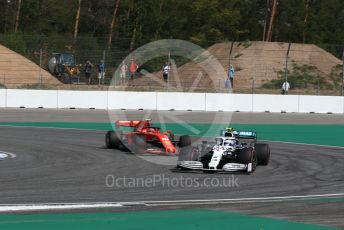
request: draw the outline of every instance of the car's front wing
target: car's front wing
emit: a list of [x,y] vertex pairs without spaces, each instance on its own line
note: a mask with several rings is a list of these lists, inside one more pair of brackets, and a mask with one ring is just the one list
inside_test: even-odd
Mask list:
[[222,169],[212,169],[204,168],[202,163],[199,161],[178,161],[177,164],[177,168],[182,169],[194,170],[209,171],[224,171],[231,172],[240,171],[244,171],[248,169],[249,165],[245,164],[233,163],[228,163],[223,166]]

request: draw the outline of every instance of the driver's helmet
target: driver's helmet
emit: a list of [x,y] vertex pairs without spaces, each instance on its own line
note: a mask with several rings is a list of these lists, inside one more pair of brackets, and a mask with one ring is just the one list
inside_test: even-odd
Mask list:
[[235,146],[236,144],[236,139],[234,138],[229,138],[225,140],[224,145],[227,146]]
[[233,128],[229,127],[228,126],[225,130],[225,132],[231,133],[235,130]]

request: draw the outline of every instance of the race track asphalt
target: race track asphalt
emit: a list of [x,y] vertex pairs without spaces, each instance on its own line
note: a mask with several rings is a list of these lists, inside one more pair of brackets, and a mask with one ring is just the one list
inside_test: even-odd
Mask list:
[[[104,131],[23,127],[0,127],[0,150],[16,154],[17,158],[0,161],[0,204],[69,203],[98,202],[119,202],[227,199],[246,198],[300,196],[332,194],[344,194],[344,174],[343,170],[344,162],[343,148],[308,145],[292,144],[277,142],[269,142],[272,154],[270,165],[258,167],[252,175],[238,174],[231,175],[225,174],[178,173],[170,171],[173,166],[156,164],[130,153],[104,148]],[[344,195],[334,199],[328,199],[285,201],[244,202],[223,204],[194,204],[186,207],[206,208],[220,210],[237,211],[261,216],[279,218],[323,225],[344,228]],[[106,178],[124,178],[128,180],[132,178],[155,179],[164,178],[165,181],[158,181],[152,186],[124,186],[122,182],[119,186],[107,186]],[[216,186],[187,186],[180,184],[181,180],[190,180],[203,184],[210,178],[221,182],[235,179],[236,183],[232,187]],[[159,209],[174,209],[185,208],[185,206],[133,206],[110,209],[113,211]],[[176,186],[168,185],[168,181],[180,181]],[[15,120],[24,119],[18,112]],[[47,113],[47,120],[52,120]],[[4,117],[5,121],[11,120]],[[326,123],[326,119],[320,121]]]

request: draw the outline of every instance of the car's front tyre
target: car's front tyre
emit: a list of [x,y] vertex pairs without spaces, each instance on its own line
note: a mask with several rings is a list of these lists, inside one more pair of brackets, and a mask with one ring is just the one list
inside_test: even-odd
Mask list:
[[133,136],[133,142],[131,151],[134,153],[141,154],[145,152],[147,144],[146,137],[145,135],[143,135],[137,134]]
[[238,156],[239,163],[247,165],[246,173],[251,173],[255,171],[257,164],[257,159],[255,151],[251,146],[250,148],[246,148],[242,149]]
[[106,134],[105,139],[105,143],[107,148],[111,149],[118,148],[120,147],[121,143],[120,133],[119,133],[115,131],[108,131]]

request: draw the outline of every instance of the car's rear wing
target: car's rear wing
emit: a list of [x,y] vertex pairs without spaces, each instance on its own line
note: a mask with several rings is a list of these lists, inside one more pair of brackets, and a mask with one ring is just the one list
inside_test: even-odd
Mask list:
[[147,120],[117,120],[115,124],[117,128],[118,127],[139,127],[143,128],[144,127],[148,127],[150,126],[150,122]]
[[231,130],[226,132],[226,130],[221,130],[220,135],[221,136],[234,137],[240,139],[252,139],[256,140],[257,138],[257,133],[254,131],[239,131],[231,129]]
[[133,127],[137,126],[140,122],[141,121],[132,121],[134,120],[129,121],[117,120],[119,121],[115,121],[117,122],[115,123],[117,127],[123,126],[126,127]]
[[254,131],[234,131],[233,133],[236,138],[241,139],[252,139],[256,140],[257,138],[257,133]]

